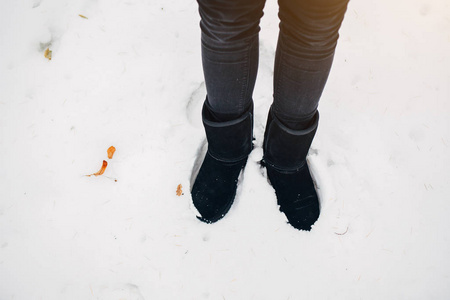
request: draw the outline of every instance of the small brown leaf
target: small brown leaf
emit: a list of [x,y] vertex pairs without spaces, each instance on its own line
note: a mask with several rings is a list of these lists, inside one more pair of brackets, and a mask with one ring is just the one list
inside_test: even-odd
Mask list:
[[178,197],[179,196],[184,195],[182,191],[182,186],[180,183],[177,187],[176,193]]
[[109,147],[107,151],[108,157],[110,159],[112,159],[113,156],[116,150],[117,149],[113,146]]
[[85,175],[89,177],[92,176],[97,176],[102,175],[105,171],[108,164],[107,165],[107,161],[103,160],[103,163],[101,169],[97,172],[89,175]]
[[86,19],[88,19],[86,16],[79,14],[80,17]]
[[44,53],[45,58],[47,58],[49,60],[53,59],[52,58],[52,51],[48,48],[47,48]]

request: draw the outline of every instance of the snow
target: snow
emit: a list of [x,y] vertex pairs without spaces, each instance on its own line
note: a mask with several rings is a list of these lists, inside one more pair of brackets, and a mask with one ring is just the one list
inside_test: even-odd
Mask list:
[[[308,158],[321,200],[322,214],[311,232],[298,231],[286,223],[286,218],[277,209],[275,194],[258,162],[262,156],[261,147],[267,111],[271,101],[273,62],[278,26],[276,1],[268,1],[262,23],[259,72],[255,92],[255,148],[240,179],[236,200],[227,217],[212,226],[197,221],[188,192],[205,143],[199,112],[205,95],[201,63],[197,5],[195,1],[165,0],[88,1],[34,0],[3,3],[0,19],[0,299],[350,299],[449,299],[450,295],[450,155],[450,91],[450,33],[449,2],[444,0],[351,1],[344,21],[332,71],[320,103],[321,123]],[[84,177],[99,170],[103,160],[109,161],[104,176]],[[107,158],[106,149],[113,144],[117,150],[112,160]],[[53,51],[51,62],[43,56],[47,46]],[[180,183],[185,194],[178,197],[175,192]]]

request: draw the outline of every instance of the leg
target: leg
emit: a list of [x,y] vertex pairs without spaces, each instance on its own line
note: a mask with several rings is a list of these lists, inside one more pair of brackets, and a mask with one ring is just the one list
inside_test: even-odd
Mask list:
[[316,131],[319,117],[317,110],[318,103],[329,74],[338,37],[338,32],[346,10],[348,0],[279,0],[280,31],[276,55],[274,81],[274,100],[267,122],[264,145],[264,161],[266,165],[269,179],[275,190],[280,208],[286,215],[290,223],[295,227],[299,229],[309,230],[319,216],[319,204],[317,194],[311,178],[306,160],[306,156]]
[[198,0],[201,19],[202,60],[207,93],[207,99],[213,113],[221,120],[231,120],[240,116],[251,106],[253,90],[255,83],[258,65],[258,45],[259,21],[263,14],[264,0],[249,0],[245,1],[235,0]]
[[202,40],[202,59],[207,92],[207,98],[203,107],[202,116],[208,142],[208,150],[191,191],[193,202],[200,214],[199,219],[209,223],[217,221],[227,213],[234,200],[237,187],[237,179],[247,160],[248,155],[252,149],[253,106],[252,95],[256,77],[258,61],[258,42],[259,22],[264,4],[264,0],[241,1],[237,0],[198,0],[201,18]]
[[337,44],[338,32],[346,10],[348,0],[279,0],[280,31],[276,56],[274,80],[274,96],[273,111],[282,122],[294,129],[303,129],[300,127],[307,125],[307,121],[312,119],[317,109],[319,100],[325,85],[332,64],[335,48]]

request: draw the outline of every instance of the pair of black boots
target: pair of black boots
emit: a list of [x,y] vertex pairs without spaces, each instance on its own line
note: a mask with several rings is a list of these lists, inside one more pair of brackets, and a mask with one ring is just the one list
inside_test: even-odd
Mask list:
[[[253,147],[253,106],[239,118],[231,121],[219,122],[215,119],[207,101],[205,101],[202,111],[202,117],[208,143],[208,150],[195,181],[191,192],[194,205],[200,214],[199,219],[209,224],[218,221],[228,212],[235,198],[239,174],[245,166],[248,157]],[[310,230],[320,214],[318,198],[306,161],[306,157],[316,131],[318,123],[318,113],[315,114],[308,128],[303,130],[293,130],[283,125],[270,109],[267,122],[263,145],[264,155],[262,163],[267,169],[268,178],[275,191],[280,209],[286,216],[290,224],[294,227],[301,230]]]

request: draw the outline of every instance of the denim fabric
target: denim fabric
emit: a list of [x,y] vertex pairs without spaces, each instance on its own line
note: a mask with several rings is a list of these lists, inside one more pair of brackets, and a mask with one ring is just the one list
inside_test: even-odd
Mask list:
[[[338,37],[338,32],[346,10],[348,0],[279,0],[280,29],[274,69],[274,77],[273,112],[282,123],[293,129],[300,129],[307,126],[316,112],[318,103],[329,74]],[[207,100],[217,119],[224,121],[239,117],[248,110],[252,102],[252,95],[257,75],[259,48],[258,43],[259,23],[262,16],[265,0],[198,0],[201,19],[202,60],[207,92]]]

